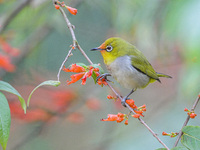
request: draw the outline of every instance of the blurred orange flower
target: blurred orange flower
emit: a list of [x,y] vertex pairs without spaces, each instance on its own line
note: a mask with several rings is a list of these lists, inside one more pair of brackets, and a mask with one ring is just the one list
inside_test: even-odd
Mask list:
[[100,100],[99,100],[95,98],[91,98],[86,101],[86,105],[89,109],[94,110],[99,110],[101,107]]
[[[37,94],[41,96],[39,97],[33,97],[33,100],[30,106],[29,108],[28,106],[27,112],[25,115],[19,101],[15,101],[15,97],[9,99],[14,99],[11,101],[9,101],[9,104],[11,112],[11,116],[17,119],[22,120],[29,123],[40,121],[46,122],[47,121],[55,121],[54,119],[58,117],[62,117],[65,115],[63,115],[71,105],[77,96],[77,93],[74,91],[70,89],[60,89],[57,91],[53,91],[44,89],[40,89]],[[23,89],[32,89],[32,87],[25,86]]]
[[45,121],[47,121],[52,115],[46,111],[42,109],[38,108],[29,109],[27,112],[27,114],[24,114],[23,110],[21,108],[20,104],[16,102],[10,102],[9,104],[12,116],[13,117],[23,120],[25,120],[27,122]]
[[11,63],[10,59],[6,56],[4,56],[0,54],[0,68],[2,68],[7,71],[10,72],[16,71],[15,70],[15,66],[12,64]]
[[3,51],[7,54],[15,57],[19,55],[20,53],[19,49],[13,47],[2,37],[0,37],[0,46]]
[[84,116],[80,113],[76,112],[71,114],[66,118],[71,122],[74,123],[82,123],[84,120]]

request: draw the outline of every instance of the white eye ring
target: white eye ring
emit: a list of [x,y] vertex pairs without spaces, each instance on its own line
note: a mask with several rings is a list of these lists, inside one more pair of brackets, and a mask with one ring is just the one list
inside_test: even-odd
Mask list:
[[113,49],[114,48],[110,45],[106,47],[106,51],[108,52],[111,52]]

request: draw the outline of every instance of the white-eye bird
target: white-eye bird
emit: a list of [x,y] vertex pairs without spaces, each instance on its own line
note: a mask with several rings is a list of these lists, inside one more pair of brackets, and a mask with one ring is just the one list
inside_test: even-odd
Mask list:
[[160,73],[155,72],[155,71],[144,55],[135,46],[120,38],[114,37],[111,38],[107,39],[103,44],[96,48],[91,49],[92,51],[99,50],[103,56],[104,62],[107,68],[111,74],[105,73],[107,74],[100,75],[99,78],[106,78],[106,76],[113,76],[114,79],[121,85],[128,89],[131,89],[131,91],[128,95],[123,98],[122,103],[125,107],[125,102],[132,93],[138,88],[145,88],[148,84],[156,81],[156,80],[160,82],[159,76],[160,77],[172,78],[170,76]]

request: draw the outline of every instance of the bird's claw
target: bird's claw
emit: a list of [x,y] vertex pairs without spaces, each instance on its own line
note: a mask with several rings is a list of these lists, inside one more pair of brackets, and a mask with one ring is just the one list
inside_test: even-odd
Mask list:
[[125,108],[126,106],[126,100],[130,99],[131,98],[127,98],[137,89],[132,89],[131,91],[127,96],[123,97],[122,101],[121,99],[121,103]]
[[106,76],[111,76],[111,74],[107,73],[99,75],[96,79],[96,81],[97,83],[100,78],[101,80],[104,79],[107,81],[112,82],[106,78],[108,77]]
[[121,104],[125,107],[126,107],[126,100],[129,98],[125,97],[121,100]]

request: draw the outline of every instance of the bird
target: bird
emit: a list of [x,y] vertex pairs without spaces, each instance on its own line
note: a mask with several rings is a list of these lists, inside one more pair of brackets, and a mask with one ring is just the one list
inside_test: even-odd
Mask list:
[[135,46],[126,41],[125,40],[118,37],[112,37],[103,42],[99,47],[93,48],[92,47],[91,51],[100,51],[107,69],[110,72],[101,75],[97,78],[103,78],[107,79],[107,76],[111,76],[121,85],[127,89],[131,90],[129,94],[123,98],[121,102],[124,107],[126,102],[126,101],[132,93],[136,91],[136,89],[140,89],[144,88],[150,83],[157,81],[161,83],[159,77],[173,78],[171,76],[164,74],[156,72],[145,56],[144,56],[142,52],[138,50]]

